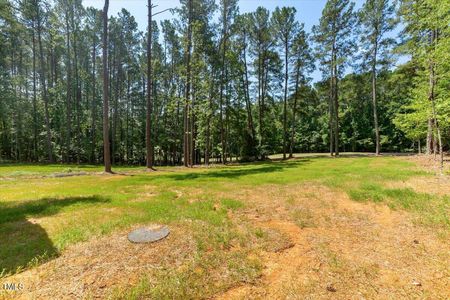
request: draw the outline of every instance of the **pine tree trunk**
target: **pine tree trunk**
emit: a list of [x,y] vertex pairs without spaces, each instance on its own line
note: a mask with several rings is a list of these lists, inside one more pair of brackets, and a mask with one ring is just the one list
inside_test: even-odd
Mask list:
[[104,160],[105,172],[112,173],[111,166],[110,144],[109,139],[109,85],[108,62],[108,16],[109,0],[105,0],[103,12],[103,133],[104,155]]
[[249,81],[248,76],[247,55],[246,51],[247,47],[246,40],[244,40],[244,44],[245,44],[243,52],[244,67],[245,77],[245,84],[246,102],[247,112],[248,124],[251,135],[252,140],[251,145],[255,145],[256,133],[254,125],[251,107],[250,98]]
[[223,15],[222,42],[221,65],[220,88],[219,102],[220,110],[220,132],[222,151],[222,163],[226,163],[227,156],[226,149],[226,143],[224,126],[223,109],[223,98],[224,88],[225,66],[226,44],[226,32],[227,28],[226,13],[226,7],[225,5]]
[[44,114],[46,133],[47,151],[48,157],[48,161],[52,163],[54,161],[53,157],[52,142],[50,123],[48,98],[46,85],[45,72],[45,65],[43,48],[41,35],[42,29],[41,19],[39,7],[37,7],[36,15],[37,21],[38,41],[40,56],[40,79],[42,87],[44,106]]
[[191,59],[192,37],[192,29],[193,7],[193,0],[188,0],[188,4],[189,8],[188,17],[187,43],[186,56],[186,85],[185,98],[184,121],[184,165],[187,167],[191,167],[190,161],[191,155],[190,151],[191,147],[190,136],[191,135],[190,128],[190,114],[191,116],[190,107],[191,79]]
[[335,143],[334,141],[335,147],[335,156],[339,156],[339,111],[338,90],[338,86],[337,71],[336,56],[334,59],[335,64],[334,65],[334,114],[335,116],[334,131]]
[[426,146],[426,153],[427,155],[431,155],[432,151],[431,149],[432,147],[432,143],[433,119],[431,118],[428,119],[427,129]]
[[192,98],[190,124],[189,123],[190,129],[190,137],[189,144],[190,150],[189,148],[190,156],[190,165],[192,166],[196,164],[195,142],[195,136],[196,132],[195,127],[195,93],[196,89],[195,88],[196,86],[194,82],[192,85]]
[[293,114],[292,127],[291,134],[290,149],[289,158],[293,158],[293,152],[295,139],[296,119],[297,106],[298,98],[298,94],[299,88],[298,90],[299,85],[300,71],[299,66],[297,66],[295,84],[294,104],[293,107]]
[[287,104],[288,84],[288,40],[286,36],[285,38],[285,77],[284,98],[284,102],[283,123],[283,159],[286,159],[287,145]]
[[72,12],[71,17],[72,29],[75,33],[72,35],[73,41],[74,59],[75,75],[75,82],[76,90],[75,88],[76,110],[76,136],[77,146],[75,147],[76,151],[76,155],[77,163],[79,164],[81,160],[81,148],[80,150],[81,144],[81,120],[80,120],[82,116],[81,111],[81,107],[82,97],[80,84],[78,60],[78,54],[76,37],[77,33],[75,30],[75,22],[74,17],[75,13],[74,8],[72,3]]
[[[262,54],[261,47],[259,47],[258,54],[258,98],[259,118],[259,143],[260,151],[262,150],[263,138],[263,112],[262,93],[263,70],[262,61],[261,63],[262,58]],[[264,154],[261,152],[260,154],[262,160]]]
[[[229,84],[225,86],[225,104],[226,102],[225,111],[225,147],[224,151],[225,155],[225,163],[228,161],[227,156],[231,158],[231,152],[229,149],[229,145],[228,141],[231,139],[229,139],[230,127],[230,105],[229,88]],[[225,69],[225,82],[229,83],[228,70],[229,69]]]
[[[441,133],[436,111],[435,96],[435,87],[436,83],[435,72],[435,66],[433,61],[431,61],[429,67],[429,73],[430,71],[429,80],[429,93],[428,98],[431,103],[432,107],[432,115],[437,135],[437,140],[439,148],[439,155],[440,153],[439,161],[440,171],[443,175],[443,150]],[[437,42],[438,34],[437,30],[433,30],[431,34],[431,43],[432,45]],[[434,145],[435,147],[435,156],[436,154],[436,150],[437,146],[435,141]]]
[[[328,124],[329,134],[329,148],[330,156],[334,156],[334,145],[333,126],[333,122],[334,118],[333,107],[334,106],[333,101],[334,94],[333,75],[333,71],[331,71],[330,78],[330,92],[328,104],[329,110],[329,120]],[[333,70],[333,68],[330,69]]]
[[67,63],[66,61],[67,66],[67,70],[66,105],[66,154],[65,152],[66,157],[65,161],[70,163],[71,157],[71,136],[72,130],[71,126],[72,120],[72,109],[71,105],[72,101],[71,96],[72,98],[72,92],[71,85],[72,87],[71,76],[72,72],[71,71],[71,61],[70,56],[71,58],[70,47],[70,35],[69,18],[69,14],[67,9],[65,13],[66,31],[66,41]]
[[91,106],[92,111],[91,132],[91,161],[92,163],[96,163],[96,120],[97,115],[96,108],[96,84],[95,86],[96,80],[96,49],[95,36],[94,34],[93,40],[92,61],[92,108]]
[[209,98],[209,110],[207,114],[206,131],[205,136],[206,134],[205,141],[205,153],[204,157],[206,166],[209,166],[210,154],[210,145],[211,125],[211,114],[213,113],[213,109],[212,105],[213,101],[213,83],[211,83],[210,93]]
[[152,125],[151,121],[152,107],[152,94],[153,90],[152,85],[152,4],[151,0],[148,0],[148,29],[147,52],[147,96],[146,119],[146,153],[147,157],[146,162],[146,166],[149,170],[153,168],[153,153],[151,137]]
[[375,138],[375,147],[376,145],[375,154],[378,156],[380,153],[380,137],[378,120],[377,103],[377,96],[376,92],[377,82],[376,75],[377,53],[378,45],[376,42],[375,47],[373,60],[372,69],[372,91],[373,113],[374,120]]
[[38,136],[37,121],[38,123],[37,116],[37,88],[36,83],[37,85],[36,74],[36,49],[35,26],[34,21],[33,19],[32,38],[32,45],[33,67],[33,158],[34,162],[39,160],[38,153]]

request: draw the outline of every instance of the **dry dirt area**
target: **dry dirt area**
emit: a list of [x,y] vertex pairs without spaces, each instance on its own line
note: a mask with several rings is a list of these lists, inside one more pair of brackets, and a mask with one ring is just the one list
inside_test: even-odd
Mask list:
[[396,299],[403,298],[450,299],[450,242],[437,236],[432,230],[414,225],[409,215],[381,205],[356,203],[348,199],[347,195],[319,186],[292,186],[282,190],[276,187],[262,189],[256,193],[253,191],[241,196],[255,203],[255,209],[246,212],[248,218],[258,226],[274,229],[286,234],[291,242],[291,247],[276,253],[260,253],[265,266],[260,282],[255,285],[240,285],[219,296],[218,299]]
[[182,226],[171,226],[171,233],[167,238],[153,245],[145,244],[132,244],[127,239],[127,234],[129,230],[120,232],[70,247],[59,257],[38,267],[7,278],[3,281],[23,284],[24,289],[21,293],[10,294],[5,298],[24,299],[67,299],[104,298],[116,288],[138,284],[141,275],[148,271],[160,268],[164,265],[170,265],[175,268],[190,258],[195,248],[195,243],[185,231]]
[[[380,204],[358,203],[350,200],[346,194],[318,185],[265,186],[245,190],[231,191],[225,195],[246,202],[246,207],[228,215],[234,223],[252,227],[266,233],[274,232],[286,238],[280,247],[260,247],[251,254],[263,264],[262,276],[253,284],[235,282],[235,286],[217,295],[217,299],[443,299],[450,299],[450,242],[431,229],[415,224],[408,213],[392,210]],[[176,268],[189,259],[195,251],[195,242],[185,228],[190,227],[181,225],[171,227],[172,232],[167,239],[152,245],[137,245],[126,242],[126,232],[121,232],[70,247],[59,257],[43,265],[8,278],[8,282],[22,282],[26,287],[25,292],[13,296],[22,299],[59,299],[106,298],[114,288],[130,286],[137,283],[141,275],[166,265]]]
[[[420,193],[426,193],[440,195],[450,195],[450,176],[445,176],[439,175],[441,172],[439,165],[438,159],[433,156],[421,155],[415,155],[411,156],[399,157],[405,160],[414,162],[420,170],[425,170],[437,175],[435,176],[413,177],[410,179],[399,184],[397,182],[393,185],[388,187],[401,188],[409,188]],[[450,174],[450,156],[446,156],[444,160],[444,167],[443,172],[446,174]]]

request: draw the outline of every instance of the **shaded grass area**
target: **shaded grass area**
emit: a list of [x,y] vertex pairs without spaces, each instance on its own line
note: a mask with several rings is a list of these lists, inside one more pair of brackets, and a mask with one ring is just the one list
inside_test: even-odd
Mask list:
[[35,218],[54,215],[66,208],[72,206],[72,208],[78,205],[91,205],[108,202],[107,200],[98,196],[92,197],[72,197],[61,199],[46,198],[33,201],[23,201],[0,203],[0,239],[2,242],[0,249],[0,265],[2,269],[0,273],[4,273],[17,272],[24,268],[35,265],[52,257],[58,255],[58,249],[54,246],[45,229],[31,217]]
[[49,164],[0,164],[0,177],[13,177],[43,176],[55,173],[61,173],[84,172],[98,172],[102,170],[102,168],[98,166],[88,165],[71,165]]
[[[95,172],[101,172],[104,170],[103,166],[96,165],[80,164],[40,164],[36,163],[32,164],[18,163],[0,163],[0,178],[31,177],[40,176],[44,176],[59,173],[66,174],[82,172],[84,173]],[[132,169],[136,169],[136,167],[128,166],[121,166],[114,169],[119,172],[126,171]]]
[[0,265],[4,274],[19,272],[25,268],[37,265],[56,256],[68,246],[74,243],[87,240],[93,236],[107,234],[116,229],[124,228],[136,223],[155,222],[170,223],[186,219],[203,221],[213,227],[224,227],[227,221],[226,216],[227,210],[239,208],[242,204],[234,200],[226,199],[215,201],[208,199],[191,203],[185,198],[177,198],[175,192],[163,192],[149,201],[130,203],[125,203],[120,197],[113,200],[99,196],[79,197],[69,197],[58,199],[50,199],[46,198],[34,201],[10,201],[0,206],[0,240],[9,242],[0,245]]
[[[66,168],[78,168],[90,173],[103,170],[98,166],[23,165],[0,165],[0,176],[12,177],[7,180],[0,180],[0,241],[9,241],[0,245],[0,269],[7,273],[12,273],[55,256],[69,245],[136,224],[149,222],[174,223],[186,220],[200,221],[208,226],[208,230],[217,234],[197,238],[199,257],[188,269],[179,273],[164,274],[160,276],[173,276],[180,280],[209,258],[201,255],[209,252],[208,245],[215,245],[216,249],[211,255],[219,254],[233,236],[235,229],[231,228],[227,211],[241,208],[246,204],[223,196],[228,190],[247,189],[261,185],[284,185],[293,183],[314,182],[345,191],[356,201],[385,202],[393,208],[412,211],[432,225],[448,226],[449,198],[416,193],[410,190],[384,188],[383,184],[387,182],[405,180],[413,176],[427,176],[424,172],[418,171],[412,163],[392,157],[361,157],[354,156],[335,159],[326,157],[306,157],[294,160],[235,165],[223,167],[185,169],[181,168],[162,168],[157,172],[141,172],[141,166],[118,169],[125,172],[130,171],[127,175],[91,175],[62,178],[23,178],[21,171],[42,175],[60,172]],[[257,264],[247,261],[242,253],[237,253],[235,258],[229,257],[229,261],[235,261],[236,268],[247,265],[242,272],[257,275]],[[153,284],[132,293],[150,295],[155,297],[164,296],[167,291]],[[298,226],[307,227],[314,223],[307,211],[296,211],[305,220]],[[190,284],[205,284],[197,281]],[[180,292],[188,288],[180,287]],[[218,260],[223,264],[227,260]],[[231,264],[229,271],[235,267]],[[20,175],[11,176],[15,172]],[[212,262],[209,267],[214,268]]]
[[84,205],[98,203],[106,203],[108,200],[99,196],[94,196],[90,197],[69,197],[60,199],[50,198],[43,198],[38,200],[10,202],[0,202],[0,224],[18,221],[24,219],[28,216],[40,217],[47,216],[58,213],[62,208],[82,203]]

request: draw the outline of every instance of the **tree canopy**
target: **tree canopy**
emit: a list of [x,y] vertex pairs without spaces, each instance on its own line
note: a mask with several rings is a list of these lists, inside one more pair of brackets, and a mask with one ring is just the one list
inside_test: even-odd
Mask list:
[[[450,144],[450,2],[443,0],[367,0],[358,11],[351,0],[328,0],[320,18],[309,33],[298,19],[299,7],[278,7],[273,11],[258,6],[254,12],[240,14],[238,0],[182,0],[179,7],[173,11],[175,18],[158,23],[149,18],[149,32],[141,32],[135,19],[125,8],[117,15],[102,21],[103,11],[84,7],[81,0],[0,0],[0,161],[102,163],[108,150],[112,164],[184,165],[189,166],[202,163],[265,159],[271,153],[284,153],[284,159],[296,152],[326,152],[337,155],[342,151],[416,151],[423,146],[427,153],[444,153]],[[316,67],[322,72],[322,80],[313,82],[310,76]],[[402,30],[398,36],[391,34],[400,23]],[[403,65],[397,65],[399,55],[408,59]]]

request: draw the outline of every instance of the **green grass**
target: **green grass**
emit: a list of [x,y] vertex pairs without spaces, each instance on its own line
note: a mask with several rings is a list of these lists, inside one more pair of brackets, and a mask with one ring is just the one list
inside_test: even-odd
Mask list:
[[[122,173],[127,171],[127,175],[105,175],[91,174],[80,176],[57,178],[47,176],[55,173],[70,172],[101,172],[102,166],[30,165],[0,165],[0,241],[6,241],[0,248],[0,270],[9,273],[34,265],[58,255],[69,245],[139,223],[158,222],[171,224],[191,220],[202,222],[215,232],[222,232],[231,225],[226,211],[240,209],[247,204],[230,198],[223,198],[223,193],[230,190],[247,189],[263,185],[282,185],[311,182],[325,185],[334,189],[346,191],[353,200],[385,202],[392,208],[410,211],[418,215],[431,225],[448,226],[449,198],[416,193],[411,190],[385,188],[384,183],[405,180],[414,176],[427,176],[425,172],[418,171],[412,163],[393,157],[362,157],[352,156],[337,158],[308,156],[297,160],[254,163],[221,167],[185,169],[177,167],[160,168],[157,172],[143,172],[143,167],[131,167],[115,168]],[[230,239],[225,233],[205,239],[220,248]],[[303,212],[297,212],[303,227],[315,223]],[[149,294],[160,295],[155,286]],[[202,251],[202,241],[198,238],[198,248]]]
[[366,201],[381,202],[385,203],[390,207],[394,209],[402,209],[416,213],[422,223],[433,225],[443,225],[450,228],[450,221],[449,217],[450,211],[450,197],[446,196],[431,195],[426,193],[418,193],[409,188],[398,189],[386,188],[379,184],[368,183],[364,183],[359,186],[361,187],[349,191],[349,194],[352,199],[358,201]]
[[[17,163],[1,164],[0,162],[0,178],[4,178],[27,177],[48,176],[48,175],[64,173],[68,174],[73,173],[84,173],[103,172],[103,166],[96,165],[80,164],[79,165],[73,164],[31,164]],[[121,172],[130,170],[131,169],[136,169],[136,167],[125,166],[115,167],[115,171]]]

